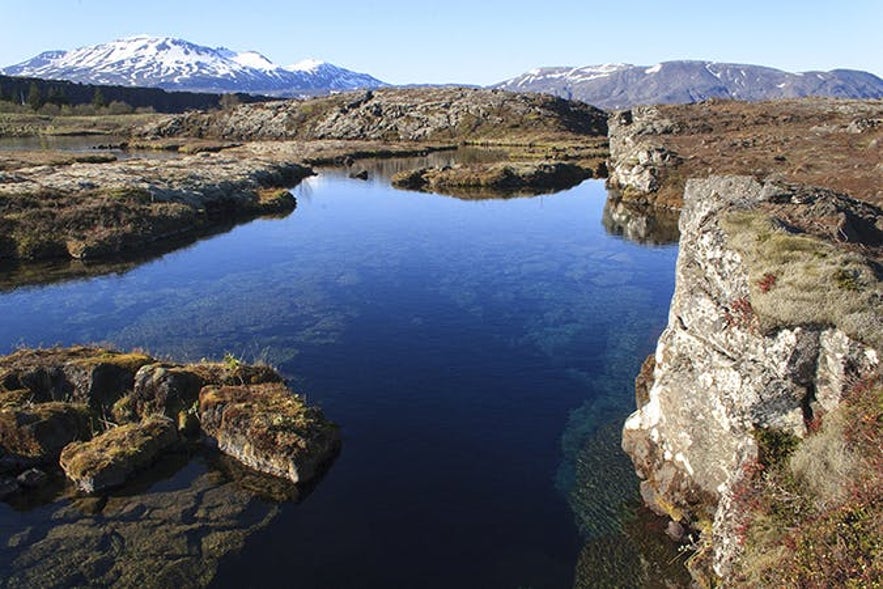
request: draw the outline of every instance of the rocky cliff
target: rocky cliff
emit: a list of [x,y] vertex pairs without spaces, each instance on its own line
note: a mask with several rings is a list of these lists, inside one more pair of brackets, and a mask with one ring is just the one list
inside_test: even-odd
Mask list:
[[657,194],[667,175],[668,170],[679,165],[683,160],[677,153],[663,146],[659,136],[675,133],[678,128],[677,123],[661,114],[657,107],[639,107],[634,109],[612,114],[609,120],[610,162],[608,166],[608,185],[612,188],[621,191],[626,199],[646,204],[650,203],[662,206],[674,204],[658,201]]
[[797,446],[824,417],[833,413],[854,383],[879,375],[883,335],[883,289],[879,280],[883,224],[880,210],[829,191],[731,176],[687,181],[680,221],[681,236],[676,285],[667,326],[637,382],[639,409],[628,418],[623,431],[623,448],[630,455],[641,478],[641,495],[651,508],[702,533],[697,543],[701,558],[693,562],[695,573],[731,583],[744,545],[742,510],[737,495],[764,457],[770,439],[788,439]]

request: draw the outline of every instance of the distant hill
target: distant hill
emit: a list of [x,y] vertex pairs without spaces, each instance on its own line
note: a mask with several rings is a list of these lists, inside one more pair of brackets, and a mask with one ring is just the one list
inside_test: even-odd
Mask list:
[[[95,104],[97,95],[101,103],[123,102],[134,108],[151,108],[157,112],[166,113],[179,113],[191,110],[202,110],[218,108],[221,104],[222,95],[209,93],[177,92],[170,92],[157,88],[144,88],[74,83],[74,82],[0,75],[0,100],[24,104],[29,98],[32,86],[36,87],[40,98],[39,104],[51,103],[61,105]],[[247,94],[236,94],[235,102],[246,103],[268,101],[272,98]]]
[[2,74],[94,84],[161,88],[167,90],[218,93],[248,93],[288,97],[386,86],[383,82],[366,74],[357,73],[319,60],[307,60],[285,67],[274,64],[256,51],[238,52],[223,48],[212,48],[198,45],[182,39],[166,37],[137,36],[67,51],[47,51],[29,60],[0,70]]
[[534,69],[522,75],[496,84],[491,87],[518,92],[539,92],[582,101],[607,110],[625,108],[641,104],[691,103],[713,98],[752,101],[813,96],[866,99],[883,98],[883,80],[868,72],[841,69],[824,72],[791,73],[763,66],[719,63],[703,61],[668,61],[648,67],[625,64],[614,64],[580,67],[547,67]]

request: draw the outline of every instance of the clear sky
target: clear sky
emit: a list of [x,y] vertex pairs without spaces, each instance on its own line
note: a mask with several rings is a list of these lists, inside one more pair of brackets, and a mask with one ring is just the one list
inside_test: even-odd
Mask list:
[[506,0],[261,0],[0,0],[0,67],[12,65],[48,49],[71,49],[138,34],[173,36],[211,47],[224,46],[238,51],[255,50],[282,66],[311,56],[394,83],[494,83],[539,66],[577,66],[619,62],[647,65],[674,59],[694,59],[766,65],[792,71],[841,68],[866,70],[883,77],[883,0],[792,0],[684,1]]

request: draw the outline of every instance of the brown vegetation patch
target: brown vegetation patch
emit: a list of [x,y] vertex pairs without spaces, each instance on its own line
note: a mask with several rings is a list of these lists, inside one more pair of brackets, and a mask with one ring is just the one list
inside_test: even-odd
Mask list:
[[664,171],[660,190],[651,198],[660,204],[679,207],[686,179],[716,175],[750,175],[760,179],[772,176],[791,182],[825,187],[883,207],[883,125],[861,123],[883,120],[883,100],[800,99],[751,103],[713,100],[695,104],[657,106],[659,117],[671,123],[650,138],[654,144],[678,154],[684,159],[680,164]]
[[[503,163],[460,165],[439,168],[424,168],[395,174],[392,178],[393,185],[402,188],[418,190],[439,190],[443,192],[455,189],[489,191],[491,195],[545,192],[569,188],[592,176],[592,171],[576,165],[557,162],[501,162]],[[468,196],[469,192],[463,194]]]
[[878,379],[857,382],[837,410],[823,418],[821,427],[801,443],[783,447],[778,460],[754,469],[737,496],[738,506],[744,514],[742,533],[745,553],[736,570],[734,587],[880,587],[883,582],[883,489],[880,485],[883,474],[883,384]]
[[89,439],[91,433],[90,413],[86,404],[76,404],[57,402],[47,402],[16,408],[8,408],[0,409],[0,448],[12,455],[44,461],[55,459],[63,448],[72,441]]

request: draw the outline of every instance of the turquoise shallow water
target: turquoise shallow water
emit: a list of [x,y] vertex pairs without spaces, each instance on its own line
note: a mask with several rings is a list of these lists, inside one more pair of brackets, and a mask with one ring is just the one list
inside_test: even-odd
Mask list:
[[585,478],[576,466],[579,452],[600,426],[622,419],[633,406],[632,378],[664,325],[674,280],[675,246],[641,246],[605,233],[601,220],[605,196],[603,183],[591,181],[565,192],[540,197],[474,201],[391,189],[382,178],[365,183],[328,172],[297,186],[298,210],[286,218],[252,222],[120,274],[47,286],[24,287],[0,294],[0,353],[19,346],[101,342],[183,360],[217,359],[229,352],[249,361],[264,360],[276,365],[294,386],[343,427],[343,452],[316,489],[300,504],[285,504],[269,525],[249,538],[242,553],[225,560],[216,579],[215,586],[386,587],[570,587],[580,548],[587,538],[616,531],[603,510],[573,489]]

